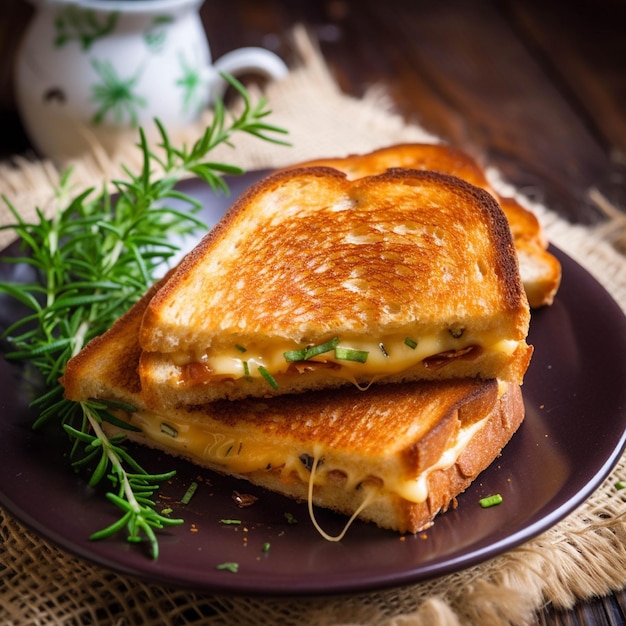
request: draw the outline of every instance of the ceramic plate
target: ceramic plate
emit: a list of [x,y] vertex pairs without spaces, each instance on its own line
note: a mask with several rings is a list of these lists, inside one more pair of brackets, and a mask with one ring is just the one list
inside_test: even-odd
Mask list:
[[[626,417],[626,319],[615,302],[588,273],[559,250],[553,250],[563,264],[563,284],[554,305],[533,314],[530,337],[536,351],[523,388],[528,417],[501,456],[458,500],[458,509],[439,516],[433,528],[416,536],[402,536],[362,523],[355,523],[342,543],[330,543],[321,538],[309,520],[306,506],[229,479],[221,477],[146,449],[136,449],[136,455],[151,471],[177,469],[177,477],[163,488],[162,497],[186,523],[160,533],[160,558],[155,562],[141,549],[118,538],[91,543],[87,536],[115,520],[116,513],[100,493],[93,492],[68,467],[63,438],[57,430],[32,432],[28,403],[30,389],[21,369],[0,359],[1,398],[0,403],[0,503],[34,531],[72,553],[107,568],[155,582],[209,591],[248,594],[320,594],[354,592],[405,584],[447,574],[478,563],[514,547],[552,526],[584,501],[606,477],[624,449]],[[208,220],[214,223],[233,199],[214,195],[194,180],[185,184],[185,190],[206,203]],[[346,519],[319,509],[318,520],[329,533],[339,533]],[[230,181],[234,197],[262,174],[257,172]],[[482,510],[478,499],[496,492],[503,495],[502,505]],[[233,496],[235,492],[259,496],[254,505],[240,509]],[[177,504],[193,481],[200,486],[187,506]],[[0,300],[0,320],[4,325],[12,310],[7,300]],[[222,562],[238,562],[238,573],[215,569]],[[224,518],[241,519],[241,526],[219,524]],[[15,269],[5,264],[0,268],[4,276]]]

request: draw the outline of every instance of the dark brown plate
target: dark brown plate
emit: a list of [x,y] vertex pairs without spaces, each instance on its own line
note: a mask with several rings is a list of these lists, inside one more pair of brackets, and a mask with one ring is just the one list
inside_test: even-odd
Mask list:
[[[163,494],[186,524],[160,533],[160,558],[154,563],[139,546],[130,546],[120,538],[91,543],[87,536],[116,519],[116,511],[68,468],[63,437],[57,430],[33,433],[27,404],[30,390],[21,370],[0,358],[1,397],[0,402],[0,504],[39,534],[72,553],[110,569],[149,581],[209,591],[245,594],[322,594],[363,591],[419,581],[460,570],[502,553],[548,529],[583,502],[606,477],[624,450],[626,418],[626,319],[617,304],[590,274],[560,251],[553,250],[563,264],[563,284],[553,306],[533,313],[530,339],[536,351],[523,388],[527,410],[526,421],[499,458],[460,498],[457,509],[440,516],[433,528],[423,535],[405,537],[357,522],[341,543],[330,543],[321,538],[309,520],[306,506],[144,449],[136,449],[136,455],[151,470],[178,470],[176,479],[164,487]],[[195,181],[186,182],[184,189],[206,203],[208,220],[214,223],[237,194],[262,175],[256,171],[231,181],[232,198],[216,196]],[[342,517],[319,510],[317,519],[329,533],[339,532],[345,521]],[[250,508],[239,509],[232,498],[233,490],[260,497]],[[478,498],[499,492],[505,501],[498,507],[481,509]],[[200,486],[188,506],[177,505],[189,484],[200,477]],[[216,565],[227,561],[240,563],[238,573],[216,570]],[[0,324],[11,314],[7,299],[0,300]],[[241,518],[241,527],[219,524],[223,518]],[[4,264],[0,269],[4,277],[16,269]],[[272,545],[267,553],[261,549],[267,541]],[[291,514],[297,523],[290,523],[285,513]]]

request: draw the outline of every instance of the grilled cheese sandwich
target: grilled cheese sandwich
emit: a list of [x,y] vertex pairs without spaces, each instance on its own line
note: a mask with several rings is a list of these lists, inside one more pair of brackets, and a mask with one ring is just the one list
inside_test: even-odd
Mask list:
[[[489,193],[447,174],[398,170],[349,182],[344,174],[330,168],[305,168],[273,174],[253,187],[236,202],[213,232],[103,336],[94,339],[68,363],[62,382],[69,400],[109,402],[118,419],[129,424],[128,438],[207,468],[309,503],[312,521],[325,537],[333,539],[316,523],[314,505],[401,532],[417,532],[431,526],[436,515],[455,505],[457,496],[497,457],[525,417],[520,386],[533,350],[526,342],[530,314],[510,230],[501,208]],[[121,408],[119,402],[132,405],[133,411]],[[120,425],[104,424],[110,432]]]
[[261,397],[352,384],[366,388],[373,382],[470,377],[497,378],[520,384],[533,350],[526,343],[529,314],[510,231],[501,209],[489,194],[452,176],[400,169],[350,182],[342,173],[326,168],[311,168],[278,173],[261,181],[234,204],[222,221],[183,262],[148,305],[139,334],[142,353],[139,369],[144,399],[150,408],[189,406],[223,398]]
[[[243,477],[272,472],[281,482],[307,485],[311,482],[314,489],[340,483],[345,490],[352,491],[367,485],[373,490],[380,489],[386,494],[392,494],[410,503],[423,504],[429,497],[429,479],[434,472],[447,470],[457,462],[479,431],[486,426],[489,420],[487,416],[471,424],[461,424],[433,464],[407,476],[400,457],[391,462],[384,455],[367,463],[353,453],[338,454],[321,439],[309,446],[287,440],[264,440],[252,436],[249,428],[242,432],[217,420],[207,420],[205,412],[201,412],[198,419],[192,419],[189,414],[164,416],[147,410],[139,410],[125,416],[129,423],[139,428],[144,438],[157,448],[182,456],[197,464],[234,476]],[[249,401],[240,408],[250,412]],[[317,409],[318,398],[309,398]],[[402,414],[403,408],[399,404],[397,411]]]
[[[154,290],[102,336],[94,340],[69,363],[62,380],[67,398],[79,401],[96,400],[131,404],[135,410],[111,409],[136,429],[127,433],[129,438],[208,468],[310,503],[402,532],[417,532],[430,526],[437,514],[456,504],[455,499],[498,454],[522,422],[524,411],[518,384],[470,379],[383,385],[371,389],[366,396],[350,387],[328,391],[274,398],[216,402],[189,408],[153,411],[144,404],[137,370],[140,351],[137,339],[142,313]],[[117,433],[118,426],[104,425]]]

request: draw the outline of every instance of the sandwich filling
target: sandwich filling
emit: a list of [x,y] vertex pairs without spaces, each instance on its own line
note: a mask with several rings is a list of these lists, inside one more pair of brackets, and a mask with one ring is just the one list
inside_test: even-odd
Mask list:
[[285,485],[295,482],[309,485],[309,491],[316,487],[335,486],[345,490],[365,489],[376,494],[393,494],[413,503],[424,503],[428,497],[428,479],[433,472],[451,467],[460,457],[470,442],[489,420],[488,416],[470,424],[461,424],[455,435],[437,460],[417,475],[408,475],[398,458],[360,458],[349,451],[339,455],[318,443],[307,449],[292,442],[264,441],[255,436],[254,441],[248,441],[233,430],[215,421],[208,424],[202,422],[169,417],[165,420],[161,415],[148,411],[140,411],[132,414],[131,423],[140,429],[147,438],[163,449],[185,457],[197,464],[243,478],[266,472],[274,472]]
[[471,359],[484,352],[512,355],[520,345],[519,341],[483,334],[479,337],[461,328],[450,328],[439,333],[414,337],[401,334],[390,335],[378,338],[366,338],[343,340],[336,337],[315,345],[295,345],[291,342],[278,340],[264,343],[256,342],[236,344],[221,350],[208,350],[200,354],[185,352],[174,353],[171,361],[181,369],[179,386],[190,387],[217,379],[265,378],[271,386],[275,385],[274,377],[292,374],[303,374],[322,368],[332,375],[352,381],[367,379],[374,380],[380,376],[399,374],[421,363],[428,368],[439,368],[454,359]]

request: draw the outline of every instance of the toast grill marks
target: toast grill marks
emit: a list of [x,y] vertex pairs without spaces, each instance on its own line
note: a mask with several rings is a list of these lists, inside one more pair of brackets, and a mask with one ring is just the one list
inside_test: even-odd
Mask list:
[[[488,194],[455,178],[429,172],[391,171],[381,175],[350,182],[333,169],[307,169],[269,176],[235,204],[219,227],[200,244],[152,301],[145,316],[140,337],[144,351],[141,369],[145,395],[152,407],[162,405],[179,385],[183,365],[205,360],[204,353],[228,353],[224,360],[243,361],[235,346],[245,347],[250,364],[278,355],[280,367],[288,366],[282,352],[338,337],[349,348],[388,342],[401,343],[412,335],[423,343],[415,355],[432,339],[434,348],[420,358],[451,352],[456,357],[420,373],[420,377],[439,377],[455,362],[488,358],[483,349],[503,338],[512,341],[511,351],[524,344],[529,315],[519,280],[509,227],[500,209]],[[322,371],[306,372],[314,387],[337,384],[337,365],[345,378],[346,363],[339,363]],[[243,376],[242,369],[219,376],[221,365],[209,360],[207,382],[214,378],[232,399],[242,392],[219,379]],[[382,371],[365,368],[364,384],[390,371],[393,359],[381,359],[378,348],[371,352],[371,364],[378,358]],[[456,370],[449,375],[497,376],[504,367]],[[202,378],[202,394],[185,396],[183,402],[190,404],[216,399]],[[529,355],[519,354],[515,371],[503,375],[520,381]],[[271,390],[263,380],[260,385],[246,384],[245,393],[265,395]],[[273,370],[281,379],[281,392],[299,390],[302,383],[285,382],[285,373]],[[462,357],[456,351],[474,347],[474,354]],[[165,386],[150,400],[151,387]]]
[[379,173],[391,168],[406,168],[436,171],[456,176],[489,192],[500,204],[508,220],[520,261],[520,272],[531,308],[551,304],[560,284],[561,268],[557,259],[547,251],[548,240],[535,215],[520,205],[515,199],[500,197],[489,184],[481,167],[468,155],[451,146],[439,144],[398,144],[360,155],[353,155],[343,158],[317,159],[292,167],[304,167],[321,166],[332,167],[344,172],[352,179]]
[[524,413],[519,387],[511,385],[506,393],[493,381],[464,380],[377,386],[365,396],[351,388],[323,393],[258,400],[223,402],[162,413],[147,410],[140,393],[137,369],[139,352],[137,338],[143,312],[158,284],[104,335],[90,342],[67,366],[63,381],[66,397],[81,402],[90,398],[122,400],[136,407],[137,412],[119,416],[142,428],[142,433],[127,433],[139,442],[220,472],[237,476],[293,498],[306,499],[313,458],[321,460],[316,468],[313,497],[317,505],[350,515],[362,505],[367,492],[371,501],[359,517],[401,532],[415,532],[432,524],[433,516],[449,507],[455,497],[496,457],[522,421]]

